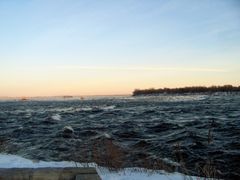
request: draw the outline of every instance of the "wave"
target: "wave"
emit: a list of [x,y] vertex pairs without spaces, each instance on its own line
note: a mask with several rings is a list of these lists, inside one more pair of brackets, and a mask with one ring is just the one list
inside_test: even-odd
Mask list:
[[57,114],[53,115],[50,117],[54,120],[59,121],[61,120],[61,115]]

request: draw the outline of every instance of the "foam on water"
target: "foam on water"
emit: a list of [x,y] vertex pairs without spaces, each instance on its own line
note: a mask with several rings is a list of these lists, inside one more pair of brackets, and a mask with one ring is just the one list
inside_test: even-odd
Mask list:
[[53,118],[51,119],[58,121],[62,120],[61,119],[61,115],[57,114],[54,115],[50,117]]

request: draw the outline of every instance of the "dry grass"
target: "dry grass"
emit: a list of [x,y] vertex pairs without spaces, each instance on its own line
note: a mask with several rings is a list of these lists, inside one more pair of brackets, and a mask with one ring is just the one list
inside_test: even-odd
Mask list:
[[136,156],[136,153],[132,153],[123,149],[119,145],[114,143],[111,139],[102,139],[93,142],[80,147],[79,146],[79,150],[76,151],[76,154],[72,154],[72,156],[71,160],[85,163],[94,162],[100,166],[105,167],[106,167],[111,171],[118,171],[122,169],[122,168],[131,167],[137,167],[154,170],[164,170],[168,172],[172,172],[176,171],[176,167],[167,163],[163,160],[150,157],[150,156],[143,152],[144,153],[138,153]]
[[211,161],[208,160],[204,165],[199,167],[198,170],[199,168],[199,174],[204,175],[204,176],[206,179],[210,179],[214,178],[215,179],[219,179],[217,173],[217,171],[214,165]]
[[0,139],[0,152],[4,151],[6,149],[6,145],[7,141],[5,139],[1,138]]
[[[214,164],[212,160],[208,157],[206,161],[204,162],[199,162],[195,164],[195,168],[197,173],[196,175],[202,178],[198,178],[200,179],[209,180],[214,179],[220,179],[219,177],[220,175]],[[175,151],[176,157],[178,161],[181,165],[181,171],[183,174],[190,175],[192,174],[188,169],[186,165],[186,161],[187,162],[183,157],[181,147],[179,142],[175,147],[176,148]],[[193,179],[192,177],[188,176],[186,176],[185,179]]]
[[209,125],[208,134],[208,143],[209,145],[212,141],[213,143],[213,132],[212,134],[214,123],[215,123],[214,120],[214,118]]
[[[73,161],[90,163],[88,162],[95,162],[98,166],[107,167],[111,171],[118,171],[124,168],[129,167],[138,167],[154,171],[160,170],[164,170],[167,172],[173,172],[178,171],[184,174],[186,174],[185,179],[191,179],[193,178],[187,175],[192,175],[204,177],[200,179],[211,179],[213,178],[218,179],[219,174],[213,163],[209,158],[204,162],[199,162],[195,164],[195,170],[194,172],[189,170],[189,164],[187,164],[187,157],[184,158],[180,143],[177,143],[174,148],[175,155],[176,159],[180,166],[175,166],[165,162],[161,159],[154,158],[147,154],[143,152],[138,154],[135,152],[132,153],[123,149],[119,145],[115,143],[110,139],[99,139],[89,143],[85,144],[85,148],[83,145],[76,153],[76,156],[72,158]],[[194,167],[191,167],[192,170]]]
[[112,141],[108,139],[105,139],[101,142],[97,142],[94,146],[92,152],[92,160],[98,164],[102,166],[108,167],[113,170],[116,169],[120,169],[123,167],[125,152],[119,146],[115,145]]

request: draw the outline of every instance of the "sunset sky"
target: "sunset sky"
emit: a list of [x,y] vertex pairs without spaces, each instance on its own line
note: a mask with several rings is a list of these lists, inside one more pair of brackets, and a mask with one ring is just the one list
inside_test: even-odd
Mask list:
[[221,85],[225,84],[240,85],[240,0],[126,0],[20,0],[0,0],[0,96],[45,96],[68,95],[100,95],[129,94],[136,88],[150,88],[175,87],[201,85],[207,86],[212,85]]

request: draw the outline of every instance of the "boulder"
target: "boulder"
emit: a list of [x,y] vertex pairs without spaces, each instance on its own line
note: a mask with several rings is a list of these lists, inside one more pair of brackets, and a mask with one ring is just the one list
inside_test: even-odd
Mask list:
[[74,135],[74,131],[72,127],[70,126],[65,126],[63,129],[63,137],[66,138],[70,138]]

